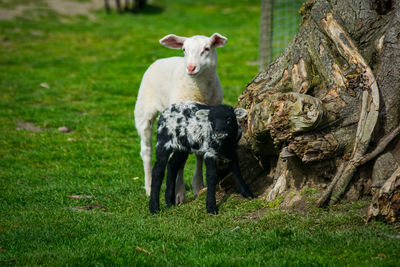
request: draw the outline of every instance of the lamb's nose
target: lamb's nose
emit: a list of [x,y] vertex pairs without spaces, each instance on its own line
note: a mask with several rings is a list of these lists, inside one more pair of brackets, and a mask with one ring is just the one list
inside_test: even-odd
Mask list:
[[193,73],[195,71],[196,67],[195,65],[189,64],[187,67],[189,74]]

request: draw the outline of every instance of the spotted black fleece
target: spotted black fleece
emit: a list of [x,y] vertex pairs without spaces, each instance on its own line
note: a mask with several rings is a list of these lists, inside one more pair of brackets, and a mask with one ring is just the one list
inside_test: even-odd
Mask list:
[[207,212],[217,214],[218,210],[216,205],[215,194],[215,190],[218,180],[216,169],[216,161],[220,160],[228,163],[236,182],[239,191],[245,198],[253,198],[253,195],[243,180],[237,160],[236,150],[237,144],[241,136],[241,129],[237,122],[237,118],[244,117],[247,112],[243,109],[235,109],[227,105],[207,106],[190,101],[186,101],[172,105],[163,111],[159,118],[157,130],[156,161],[152,171],[152,179],[150,200],[149,207],[151,213],[159,212],[159,194],[166,166],[168,165],[166,190],[165,195],[167,206],[175,205],[175,186],[177,173],[184,165],[189,154],[194,153],[203,155],[206,167],[206,176],[208,188],[206,204]]

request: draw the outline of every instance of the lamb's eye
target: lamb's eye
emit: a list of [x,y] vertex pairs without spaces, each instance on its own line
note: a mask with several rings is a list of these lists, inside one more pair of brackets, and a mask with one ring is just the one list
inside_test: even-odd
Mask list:
[[211,50],[207,47],[205,47],[200,54],[201,55],[203,56],[204,55],[207,53],[209,52],[207,51]]

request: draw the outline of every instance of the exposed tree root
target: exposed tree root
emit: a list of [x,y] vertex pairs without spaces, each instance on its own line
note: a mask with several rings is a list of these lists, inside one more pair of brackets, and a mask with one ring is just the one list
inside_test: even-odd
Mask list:
[[[336,196],[331,194],[335,191],[341,192],[345,190],[352,177],[352,176],[357,168],[373,159],[382,153],[387,146],[395,137],[399,135],[400,131],[400,124],[393,131],[382,138],[376,147],[373,151],[363,156],[357,161],[352,161],[342,164],[339,168],[334,178],[322,197],[319,199],[318,206],[324,206],[327,202],[329,198],[331,199],[330,204],[336,203],[339,200]],[[342,180],[341,184],[337,183]]]
[[371,152],[363,156],[360,162],[359,161],[359,165],[362,165],[368,162],[376,157],[382,152],[383,152],[386,147],[400,132],[400,125],[399,125],[390,133],[384,136],[379,142],[375,149]]
[[322,18],[322,26],[326,33],[334,43],[338,51],[350,64],[354,64],[363,71],[363,89],[361,113],[359,119],[354,147],[349,161],[342,163],[330,185],[318,202],[318,206],[325,206],[330,199],[329,204],[335,204],[343,195],[368,147],[372,133],[376,124],[379,112],[379,90],[374,76],[370,68],[365,61],[354,45],[351,39],[333,17],[329,12],[324,20]]

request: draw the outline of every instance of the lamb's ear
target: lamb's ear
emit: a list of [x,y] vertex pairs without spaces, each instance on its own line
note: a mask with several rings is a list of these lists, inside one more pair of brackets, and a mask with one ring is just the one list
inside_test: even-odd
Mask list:
[[226,43],[228,39],[227,38],[223,36],[218,33],[214,33],[210,38],[212,46],[215,47],[221,47],[225,46]]
[[240,126],[238,128],[237,137],[237,141],[238,143],[241,138],[242,134],[242,130]]
[[202,120],[204,120],[208,119],[209,111],[208,109],[201,109],[199,110],[195,113],[196,117]]
[[235,108],[234,112],[236,116],[237,120],[238,119],[244,118],[247,115],[247,111],[245,109],[241,108]]
[[159,40],[160,44],[161,44],[166,47],[174,49],[181,49],[183,45],[183,44],[187,38],[174,35],[175,34],[170,34],[166,36]]

